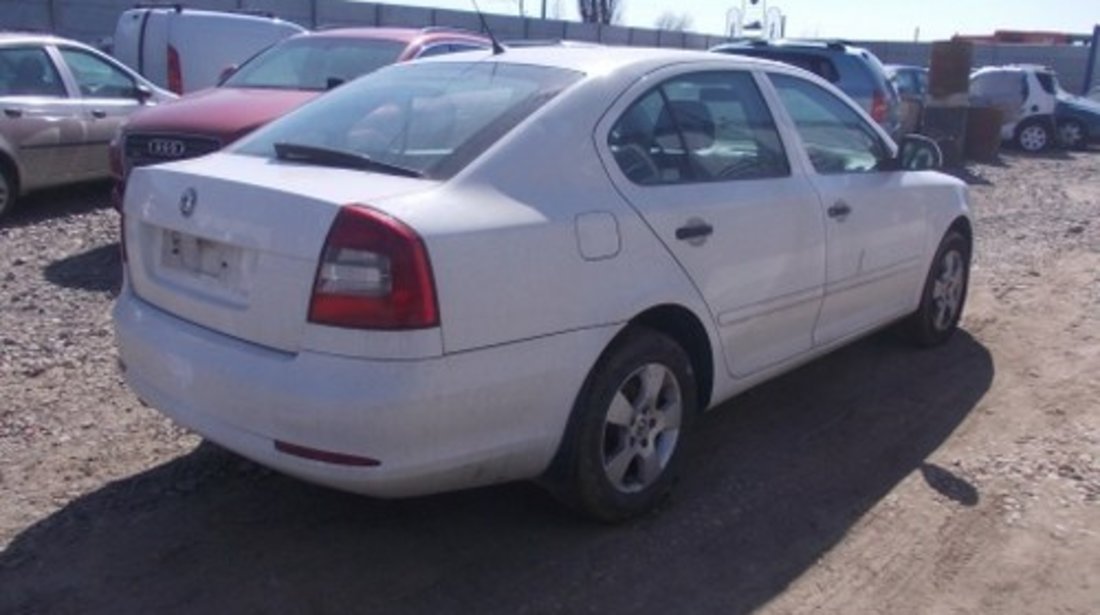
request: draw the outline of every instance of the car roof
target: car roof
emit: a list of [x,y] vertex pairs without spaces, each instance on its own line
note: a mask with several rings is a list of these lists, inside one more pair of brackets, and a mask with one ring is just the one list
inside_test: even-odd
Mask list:
[[657,66],[690,62],[722,62],[734,67],[747,68],[776,68],[789,69],[788,65],[771,60],[696,50],[638,47],[620,47],[593,45],[548,45],[507,47],[504,53],[486,58],[487,51],[473,51],[433,57],[427,61],[440,62],[470,61],[472,56],[491,61],[562,68],[590,74],[604,74],[631,67],[647,65]]
[[357,38],[411,43],[421,39],[434,39],[438,38],[482,40],[488,43],[488,39],[476,32],[458,29],[433,27],[425,28],[369,27],[345,27],[328,29],[304,33],[296,36],[314,38]]

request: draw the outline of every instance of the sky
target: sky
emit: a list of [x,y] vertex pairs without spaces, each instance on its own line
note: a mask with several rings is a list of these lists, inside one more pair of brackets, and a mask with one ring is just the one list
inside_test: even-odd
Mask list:
[[[955,34],[987,34],[999,29],[1049,30],[1076,33],[1091,33],[1095,25],[1100,25],[1100,0],[914,0],[907,2],[892,0],[760,0],[760,4],[747,6],[750,21],[758,18],[764,2],[781,10],[787,17],[787,37],[843,38],[857,40],[915,40],[927,41],[948,38]],[[651,27],[662,13],[688,14],[692,21],[691,31],[719,34],[724,32],[728,8],[742,6],[742,0],[622,0],[624,7],[623,22],[628,26]],[[521,1],[528,16],[537,17],[541,10],[541,0],[477,0],[485,12],[518,14]],[[382,0],[388,3],[465,10],[471,10],[471,0]],[[576,0],[546,0],[551,14],[558,4],[563,19],[577,19]]]

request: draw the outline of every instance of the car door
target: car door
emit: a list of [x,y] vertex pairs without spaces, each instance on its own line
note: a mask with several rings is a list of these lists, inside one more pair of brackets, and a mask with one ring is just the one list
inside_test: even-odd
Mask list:
[[79,93],[78,99],[85,128],[83,145],[79,148],[77,164],[80,174],[87,178],[107,177],[110,172],[108,152],[109,144],[127,117],[143,105],[143,98],[132,75],[110,61],[90,51],[74,47],[58,46],[56,50],[57,56],[66,68],[73,86]]
[[71,98],[59,71],[50,55],[39,45],[0,46],[0,142],[0,148],[9,149],[8,153],[16,159],[21,173],[20,181],[24,190],[64,183],[75,176],[77,151],[83,140],[83,128],[80,105]]
[[700,291],[719,330],[730,374],[741,379],[811,349],[813,324],[820,305],[824,276],[824,223],[815,193],[799,166],[791,164],[775,122],[753,73],[729,69],[723,65],[721,69],[686,71],[682,67],[651,74],[625,93],[605,116],[597,131],[597,144],[608,172],[621,194],[638,211]]
[[886,140],[850,102],[834,91],[796,75],[772,72],[768,75],[777,96],[801,139],[800,151],[811,169],[811,181],[819,196],[826,219],[826,269],[825,296],[814,335],[815,344],[826,344],[868,330],[904,313],[911,306],[912,291],[923,274],[922,256],[925,244],[925,209],[920,188],[906,184],[907,172],[892,170],[893,151]]

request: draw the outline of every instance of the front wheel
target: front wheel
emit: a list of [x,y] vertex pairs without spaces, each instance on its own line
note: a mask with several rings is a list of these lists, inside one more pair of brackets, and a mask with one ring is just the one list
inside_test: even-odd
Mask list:
[[1084,147],[1087,137],[1085,127],[1077,120],[1070,119],[1059,122],[1058,131],[1059,141],[1062,147],[1069,149],[1080,149]]
[[688,356],[678,344],[666,335],[645,328],[638,328],[625,333],[594,367],[578,396],[564,440],[547,482],[559,499],[588,516],[607,522],[622,521],[650,510],[668,495],[679,471],[685,443],[698,411],[695,376]]
[[1030,120],[1025,122],[1018,128],[1016,138],[1017,145],[1023,150],[1030,153],[1036,153],[1044,151],[1050,147],[1052,139],[1051,131],[1045,122],[1038,120]]
[[972,250],[970,241],[960,233],[952,230],[945,235],[934,257],[923,288],[920,306],[906,323],[909,335],[913,342],[921,346],[930,347],[945,343],[956,331],[964,306],[968,288],[970,263]]
[[2,218],[11,210],[16,198],[15,189],[15,185],[2,163],[0,163],[0,218]]

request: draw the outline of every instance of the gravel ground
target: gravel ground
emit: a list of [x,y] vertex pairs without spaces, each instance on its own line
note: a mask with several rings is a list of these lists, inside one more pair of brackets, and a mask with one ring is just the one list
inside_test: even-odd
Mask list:
[[77,612],[334,612],[383,610],[390,612],[643,612],[688,607],[692,612],[1096,613],[1100,589],[1100,224],[1100,151],[1033,157],[1006,153],[1001,163],[967,168],[979,236],[965,331],[943,349],[916,352],[880,334],[749,392],[706,417],[693,451],[695,467],[664,512],[619,528],[594,527],[569,516],[533,486],[513,485],[400,502],[383,502],[322,490],[267,471],[205,443],[140,404],[124,386],[117,370],[109,313],[120,278],[115,212],[107,206],[107,187],[94,185],[36,195],[0,226],[0,609],[0,613]]

